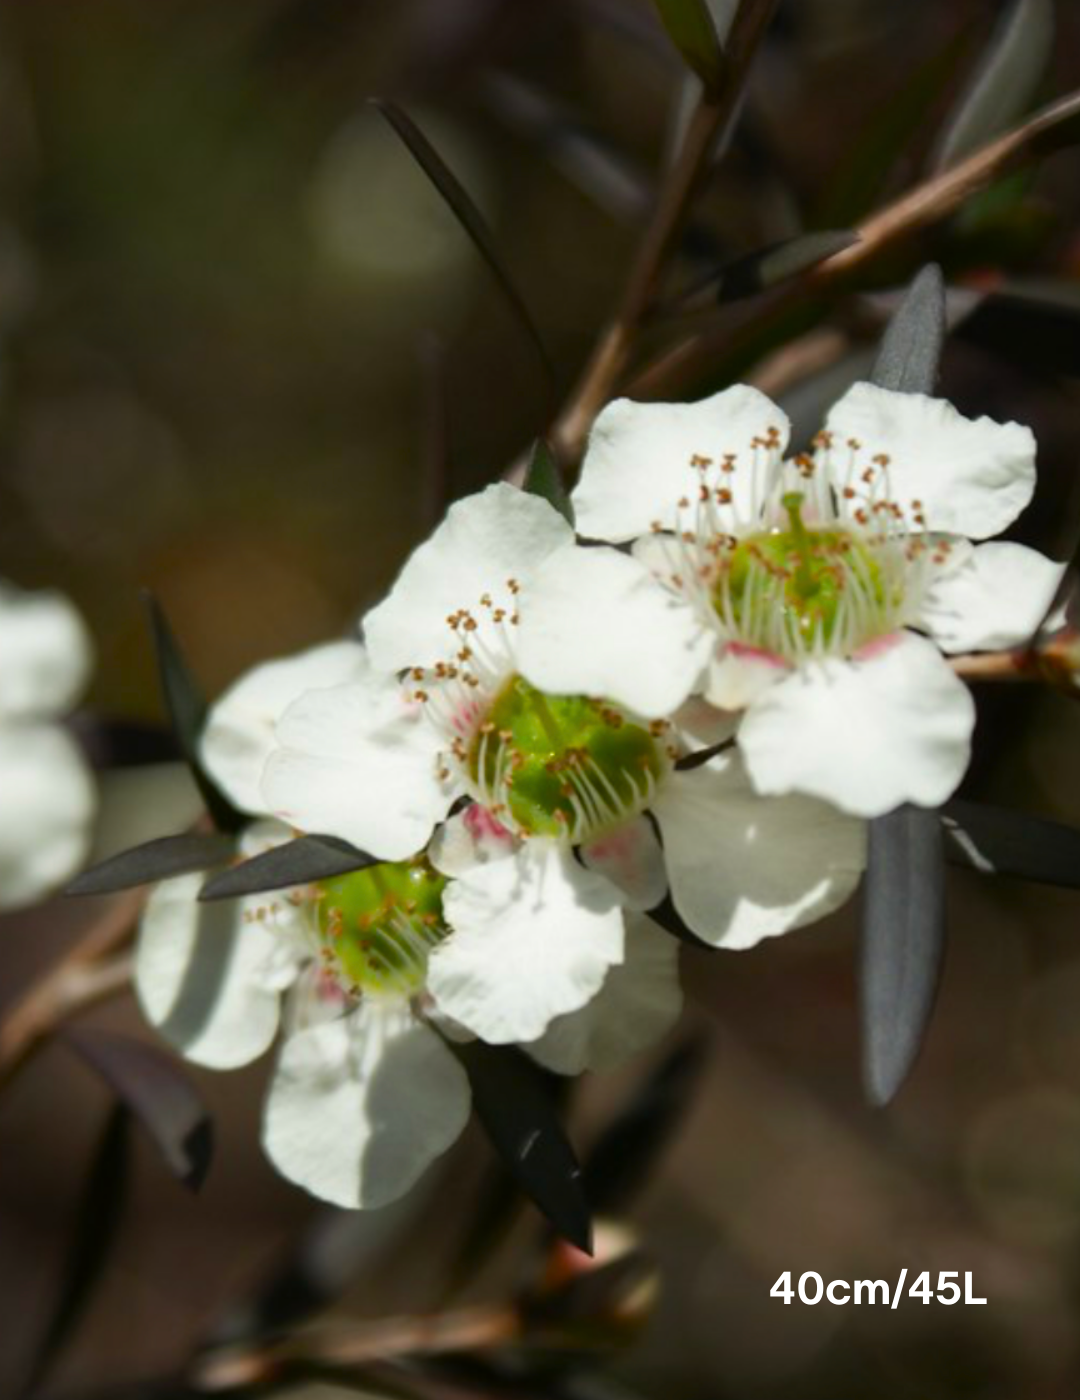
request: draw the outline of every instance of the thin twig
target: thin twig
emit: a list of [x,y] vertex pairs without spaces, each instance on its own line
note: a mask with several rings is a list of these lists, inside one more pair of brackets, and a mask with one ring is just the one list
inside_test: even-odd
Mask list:
[[133,889],[114,897],[78,942],[19,997],[0,1024],[0,1085],[12,1077],[41,1042],[69,1017],[129,984],[131,973],[130,958],[117,955],[131,938],[147,895],[146,889]]
[[[857,228],[858,241],[796,277],[768,299],[763,311],[749,318],[734,334],[739,338],[757,334],[808,296],[842,285],[900,242],[952,215],[966,200],[1036,156],[1054,151],[1062,126],[1080,119],[1080,90],[1044,108],[1031,119],[984,146],[958,164],[920,184],[875,213]],[[714,355],[732,348],[731,318],[724,316],[722,325],[703,329],[663,353],[632,378],[627,392],[644,399],[677,392],[703,373]]]
[[191,1378],[198,1387],[213,1393],[264,1383],[283,1370],[299,1363],[352,1367],[394,1358],[481,1350],[508,1343],[522,1334],[521,1310],[507,1303],[464,1308],[435,1315],[394,1317],[369,1322],[312,1329],[295,1337],[270,1344],[228,1348],[202,1356],[196,1363]]
[[614,391],[625,370],[640,326],[654,300],[669,255],[676,243],[694,197],[702,181],[717,138],[736,111],[755,52],[779,0],[742,0],[730,31],[724,87],[713,95],[703,94],[694,109],[679,154],[658,197],[651,220],[644,233],[616,313],[601,336],[570,399],[551,430],[552,446],[566,460],[575,460],[595,416]]

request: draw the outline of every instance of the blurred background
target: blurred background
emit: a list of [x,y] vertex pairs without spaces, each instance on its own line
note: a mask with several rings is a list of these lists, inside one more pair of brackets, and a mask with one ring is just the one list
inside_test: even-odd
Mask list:
[[[139,588],[156,592],[211,696],[253,663],[341,633],[380,592],[446,500],[499,477],[544,426],[548,403],[535,358],[473,247],[367,97],[393,96],[416,118],[478,203],[547,343],[564,396],[617,297],[671,139],[683,69],[645,0],[414,0],[393,4],[333,0],[56,0],[0,6],[0,576],[66,589],[89,620],[99,655],[89,706],[98,715],[153,722],[161,716]],[[658,1057],[693,1029],[705,1058],[686,1110],[627,1214],[660,1272],[655,1315],[636,1342],[602,1364],[635,1395],[844,1400],[848,1397],[1075,1397],[1080,1372],[1080,894],[952,873],[948,962],[929,1041],[911,1081],[886,1113],[865,1108],[859,1086],[851,913],[746,954],[685,954],[686,1023]],[[731,149],[702,194],[672,286],[804,229],[849,227],[930,168],[937,133],[1004,7],[991,0],[787,0],[769,33]],[[1072,150],[1002,181],[823,312],[836,344],[823,368],[785,385],[782,400],[803,429],[867,365],[889,292],[930,256],[982,306],[959,327],[944,360],[943,391],[965,411],[1029,422],[1040,441],[1040,494],[1015,535],[1062,558],[1080,529],[1076,374],[1080,371],[1080,163]],[[236,1075],[193,1073],[216,1116],[218,1156],[201,1194],[190,1198],[140,1141],[118,1249],[103,1284],[50,1379],[50,1394],[80,1397],[167,1372],[242,1302],[313,1216],[313,1203],[274,1176],[257,1149],[264,1065]],[[0,1395],[17,1395],[51,1301],[107,1095],[61,1047],[45,1050],[0,1099]],[[351,1316],[437,1307],[487,1181],[486,1145],[471,1135],[401,1208],[349,1224],[350,1249],[377,1266],[344,1293]],[[983,695],[971,793],[1080,825],[1080,715],[1067,699],[1019,687]],[[768,1291],[783,1269],[835,1278],[892,1277],[902,1268],[971,1271],[985,1308],[785,1306]],[[62,902],[0,921],[0,995],[14,996],[86,923],[86,906]],[[454,1298],[501,1298],[528,1273],[536,1236],[528,1216]],[[571,1131],[585,1150],[651,1066],[576,1090]],[[1080,84],[1080,14],[1065,2],[1040,102]],[[685,392],[702,393],[759,367],[783,339],[715,359]],[[129,998],[94,1011],[93,1022],[142,1033]],[[679,333],[663,323],[649,331],[642,354]],[[150,819],[175,825],[172,791]]]

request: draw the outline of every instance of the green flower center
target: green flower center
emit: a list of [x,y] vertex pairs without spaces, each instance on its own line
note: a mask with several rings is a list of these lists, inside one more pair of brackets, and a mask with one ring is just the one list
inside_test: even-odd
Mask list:
[[429,952],[447,932],[443,919],[442,894],[447,881],[421,858],[406,862],[384,863],[318,883],[315,907],[318,934],[326,955],[350,990],[378,994],[415,995],[424,987]]
[[566,836],[578,842],[641,811],[668,767],[668,757],[658,740],[666,725],[645,727],[629,719],[619,708],[602,700],[577,695],[555,696],[540,691],[516,675],[501,688],[467,753],[467,771],[481,801],[501,820],[527,835]]
[[802,494],[791,491],[780,500],[788,516],[789,528],[754,534],[738,540],[722,562],[712,595],[715,609],[740,642],[791,658],[820,647],[846,654],[876,635],[892,630],[903,596],[887,546],[884,553],[870,536],[862,538],[846,528],[808,529],[802,518]]

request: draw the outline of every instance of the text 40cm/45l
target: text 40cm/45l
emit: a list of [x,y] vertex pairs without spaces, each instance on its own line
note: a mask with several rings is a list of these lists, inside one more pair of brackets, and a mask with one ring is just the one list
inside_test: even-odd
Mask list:
[[[817,1271],[804,1272],[793,1286],[791,1270],[782,1273],[770,1290],[770,1296],[780,1298],[787,1305],[796,1300],[813,1306],[824,1300],[834,1305],[857,1304],[879,1304],[895,1309],[904,1295],[908,1272],[905,1266],[894,1284],[884,1279],[834,1280],[826,1283]],[[962,1291],[959,1281],[961,1271],[940,1271],[935,1289],[930,1271],[922,1271],[907,1288],[907,1296],[928,1305],[934,1301],[950,1306],[960,1302],[969,1305],[985,1305],[988,1299],[974,1295],[971,1271],[963,1272],[964,1285]]]

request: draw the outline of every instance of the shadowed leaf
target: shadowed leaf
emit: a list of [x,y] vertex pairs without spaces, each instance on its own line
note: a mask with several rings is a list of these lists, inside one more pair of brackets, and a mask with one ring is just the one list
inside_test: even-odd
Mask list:
[[555,457],[548,443],[538,438],[534,444],[523,482],[523,489],[528,493],[542,497],[558,511],[571,526],[575,524],[572,504]]
[[869,823],[867,868],[863,884],[861,955],[859,982],[864,1087],[873,1104],[884,1105],[895,1095],[912,1067],[923,1040],[939,982],[945,938],[945,874],[942,825],[937,812],[906,805]]
[[496,247],[494,238],[484,218],[464,187],[411,117],[395,103],[381,98],[370,98],[371,102],[396,133],[450,209],[488,266],[517,321],[533,347],[544,371],[548,399],[553,396],[554,374],[550,358],[530,311],[506,269]]
[[870,377],[874,384],[897,392],[931,394],[936,383],[947,323],[944,282],[940,268],[935,264],[927,264],[914,278],[904,299],[893,316],[884,334]]
[[128,1190],[130,1171],[129,1137],[130,1115],[123,1103],[111,1108],[85,1177],[76,1211],[68,1233],[68,1244],[55,1304],[30,1366],[27,1392],[35,1392],[53,1360],[73,1334],[104,1275],[115,1246]]
[[468,1074],[477,1116],[492,1144],[521,1187],[560,1236],[583,1251],[592,1253],[592,1229],[589,1205],[583,1187],[581,1169],[559,1121],[545,1072],[518,1050],[475,1042],[451,1045]]
[[184,833],[155,839],[112,856],[80,874],[67,888],[68,895],[87,895],[106,894],[196,871],[204,870],[229,860],[235,851],[235,839],[222,833]]
[[199,742],[207,714],[207,705],[160,605],[152,595],[147,594],[146,599],[154,642],[163,697],[182,756],[188,764],[214,824],[220,831],[237,832],[247,820],[223,795],[203,768],[199,753]]
[[694,947],[714,950],[712,945],[707,943],[690,929],[676,909],[669,893],[658,905],[647,911],[648,917],[667,933]]
[[756,295],[775,287],[858,242],[858,235],[850,230],[824,230],[804,234],[756,251],[729,264],[720,271],[716,295],[720,304]]
[[170,1171],[194,1191],[199,1189],[209,1168],[213,1146],[212,1122],[191,1080],[167,1054],[133,1037],[71,1025],[60,1032],[60,1039],[103,1079],[141,1125],[157,1147]]
[[211,878],[198,894],[201,901],[224,899],[286,888],[357,871],[379,863],[378,859],[334,836],[305,835],[253,857]]
[[584,1163],[585,1188],[594,1210],[605,1215],[622,1213],[635,1193],[645,1185],[660,1153],[665,1150],[688,1109],[705,1064],[707,1041],[698,1035],[681,1043],[639,1084],[599,1138]]
[[1066,888],[1080,888],[1080,829],[1008,809],[954,798],[943,807],[941,815],[947,841],[946,852],[950,861],[988,873],[1011,876]]
[[1054,39],[1054,12],[1052,0],[1018,0],[1002,14],[976,69],[944,123],[930,164],[934,173],[953,165],[1008,127],[1028,106],[1049,63]]
[[707,93],[715,93],[722,83],[726,65],[723,48],[707,0],[653,0],[665,30],[686,63],[701,80]]

